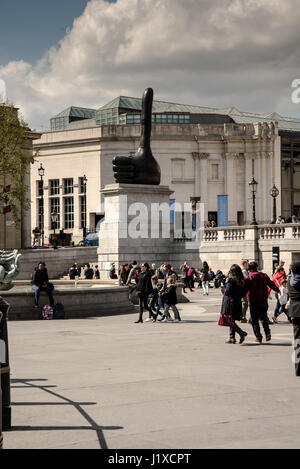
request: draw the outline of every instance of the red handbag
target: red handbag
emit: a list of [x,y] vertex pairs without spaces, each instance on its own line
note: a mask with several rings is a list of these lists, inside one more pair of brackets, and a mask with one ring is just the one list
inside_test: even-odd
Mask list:
[[[227,314],[220,313],[220,315],[218,323],[219,326],[232,327],[234,326],[234,320],[232,314],[232,300],[228,295],[228,297],[230,312],[231,313]],[[224,300],[224,296],[226,295],[223,295],[222,305],[223,307]]]

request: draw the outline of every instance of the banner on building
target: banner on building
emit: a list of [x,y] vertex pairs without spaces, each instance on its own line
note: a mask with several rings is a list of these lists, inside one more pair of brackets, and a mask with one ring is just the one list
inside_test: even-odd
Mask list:
[[217,196],[218,204],[218,226],[220,227],[224,227],[228,226],[228,195],[219,195]]
[[3,201],[3,208],[2,213],[5,214],[11,212],[10,199],[10,193],[11,187],[12,186],[8,185],[4,187],[2,191]]

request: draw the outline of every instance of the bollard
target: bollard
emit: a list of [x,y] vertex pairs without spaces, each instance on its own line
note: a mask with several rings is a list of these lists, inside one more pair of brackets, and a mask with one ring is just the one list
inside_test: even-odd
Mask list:
[[0,325],[0,341],[2,340],[5,345],[5,355],[4,360],[0,360],[5,362],[0,363],[1,386],[2,392],[2,431],[11,430],[11,408],[10,385],[10,379],[9,356],[8,331],[7,327],[9,304],[0,296],[0,310],[3,316]]

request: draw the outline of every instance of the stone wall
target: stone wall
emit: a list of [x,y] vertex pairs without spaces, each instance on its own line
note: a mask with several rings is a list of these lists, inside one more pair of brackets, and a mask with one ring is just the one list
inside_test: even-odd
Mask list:
[[20,251],[22,255],[21,260],[21,271],[18,276],[18,280],[29,279],[31,274],[39,262],[45,262],[48,270],[48,274],[51,279],[59,278],[67,274],[70,267],[76,262],[82,266],[87,263],[97,263],[97,247],[78,247],[74,248],[44,249],[28,249]]

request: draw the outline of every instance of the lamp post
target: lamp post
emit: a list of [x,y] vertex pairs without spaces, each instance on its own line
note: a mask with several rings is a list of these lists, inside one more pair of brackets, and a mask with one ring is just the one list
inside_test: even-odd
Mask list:
[[83,184],[83,186],[84,200],[85,214],[83,218],[83,239],[85,242],[86,236],[86,227],[87,209],[86,191],[87,182],[88,180],[86,176],[87,175],[84,175],[82,180]]
[[42,163],[41,162],[40,167],[38,170],[38,173],[40,177],[41,181],[41,193],[42,199],[41,197],[42,202],[41,213],[41,226],[42,242],[42,246],[44,246],[44,193],[43,180],[45,172],[45,170],[42,165]]
[[254,175],[249,183],[252,193],[252,213],[253,211],[252,218],[252,223],[251,221],[250,225],[257,225],[255,209],[255,195],[257,190],[257,186],[258,184],[254,177]]
[[275,183],[270,191],[270,194],[273,199],[273,216],[275,223],[276,221],[277,216],[276,213],[276,199],[279,194],[279,191],[275,185]]
[[53,248],[55,249],[57,248],[56,243],[55,230],[57,225],[58,215],[55,209],[51,214],[51,221],[52,227],[54,231],[53,244]]

